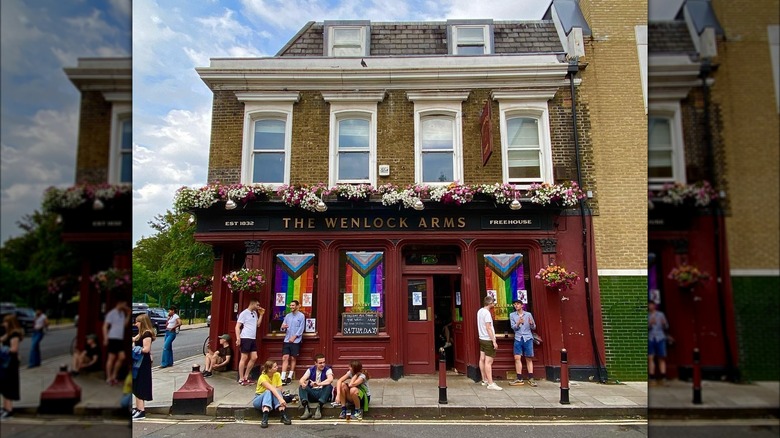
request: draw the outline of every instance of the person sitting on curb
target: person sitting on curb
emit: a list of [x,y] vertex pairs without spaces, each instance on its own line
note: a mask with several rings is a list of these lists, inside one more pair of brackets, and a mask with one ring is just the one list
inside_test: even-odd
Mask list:
[[306,371],[300,379],[299,396],[301,404],[304,410],[301,420],[305,420],[311,418],[312,414],[309,408],[309,402],[318,402],[316,409],[313,415],[314,419],[321,419],[321,415],[322,406],[329,401],[333,389],[331,384],[334,378],[331,366],[326,365],[325,356],[320,353],[314,356],[315,364]]
[[339,416],[340,420],[347,418],[347,414],[350,402],[355,408],[352,413],[352,417],[358,420],[362,420],[364,411],[368,411],[368,407],[371,395],[368,383],[369,376],[368,372],[363,370],[361,361],[355,360],[350,363],[350,368],[345,375],[340,378],[337,383],[341,388],[339,392],[340,402],[342,406],[342,410]]
[[86,342],[84,350],[76,350],[73,355],[70,375],[77,376],[82,372],[87,372],[100,371],[101,367],[100,361],[101,349],[97,342],[97,336],[94,334],[89,334],[86,338]]
[[287,404],[280,389],[282,385],[281,375],[278,371],[278,366],[275,361],[269,360],[264,363],[262,372],[258,380],[256,388],[256,396],[252,403],[254,408],[262,412],[261,428],[268,428],[268,418],[270,410],[279,409],[281,417],[280,421],[286,425],[292,424],[286,412],[286,408]]
[[204,377],[209,377],[213,375],[213,371],[228,371],[232,358],[232,349],[230,345],[231,338],[229,334],[224,334],[220,336],[218,341],[220,346],[217,351],[212,351],[210,348],[206,356],[206,358],[203,373]]

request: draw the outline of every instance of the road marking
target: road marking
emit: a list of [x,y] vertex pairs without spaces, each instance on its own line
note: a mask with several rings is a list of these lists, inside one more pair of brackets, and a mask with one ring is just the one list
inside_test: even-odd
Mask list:
[[661,426],[706,427],[717,425],[744,426],[780,426],[780,419],[760,418],[736,418],[734,419],[654,419],[650,421],[652,426]]
[[67,418],[62,417],[52,418],[33,417],[15,416],[5,424],[36,425],[50,425],[55,426],[64,425],[127,425],[130,420],[129,413],[127,419],[98,419],[92,418],[88,419],[79,417]]
[[[327,424],[348,426],[355,425],[474,425],[484,425],[497,426],[496,421],[486,420],[367,420],[362,421],[354,420],[348,423],[343,420],[322,420],[314,420],[298,421],[293,424],[300,425],[310,424],[315,425]],[[595,420],[535,420],[513,421],[511,426],[526,425],[542,426],[547,425],[580,425],[584,424],[600,426],[619,425],[647,425],[647,420],[626,419],[616,420],[599,419]],[[176,424],[205,424],[209,423],[232,424],[241,424],[260,425],[260,420],[249,420],[239,421],[224,419],[178,419],[145,417],[147,419],[133,423]]]

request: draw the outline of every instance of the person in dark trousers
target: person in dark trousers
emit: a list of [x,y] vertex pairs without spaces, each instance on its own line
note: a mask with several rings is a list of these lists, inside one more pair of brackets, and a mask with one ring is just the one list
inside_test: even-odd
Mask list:
[[[314,359],[314,366],[310,367],[303,375],[299,381],[299,396],[301,405],[304,410],[300,420],[305,420],[310,418],[319,419],[322,417],[322,406],[329,401],[333,390],[332,382],[334,377],[331,366],[326,365],[325,355],[318,353]],[[312,414],[308,404],[312,402],[317,403],[315,412]]]

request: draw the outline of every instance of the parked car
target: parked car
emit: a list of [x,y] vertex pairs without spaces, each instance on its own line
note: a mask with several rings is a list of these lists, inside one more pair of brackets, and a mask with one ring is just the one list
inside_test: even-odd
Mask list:
[[209,314],[206,319],[206,323],[207,327],[210,327],[211,319],[211,315]]
[[[134,310],[131,317],[131,322],[135,321],[138,315],[145,313],[149,316],[151,320],[157,331],[157,335],[161,335],[165,333],[167,324],[167,317],[160,317],[156,312],[151,309],[147,309],[142,310],[138,311]],[[135,324],[132,324],[132,331],[133,337],[139,332]]]
[[34,330],[35,318],[35,310],[31,308],[21,308],[17,307],[15,311],[18,320],[20,324],[23,328],[26,333],[30,333]]

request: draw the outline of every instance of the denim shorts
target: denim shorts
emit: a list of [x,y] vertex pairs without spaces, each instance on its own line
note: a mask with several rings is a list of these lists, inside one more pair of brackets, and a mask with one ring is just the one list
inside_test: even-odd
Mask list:
[[666,356],[666,340],[648,340],[648,355],[654,355],[658,357],[665,358]]
[[533,347],[533,338],[523,341],[514,340],[513,349],[514,355],[518,355],[523,356],[527,358],[531,358],[534,356]]

